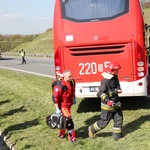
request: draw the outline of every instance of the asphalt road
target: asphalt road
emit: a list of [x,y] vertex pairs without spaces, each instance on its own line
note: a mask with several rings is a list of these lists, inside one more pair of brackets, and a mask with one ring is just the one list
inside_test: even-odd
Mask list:
[[52,78],[54,78],[54,63],[53,58],[34,57],[28,57],[24,58],[26,59],[26,64],[22,64],[21,61],[22,63],[21,57],[7,56],[3,56],[3,58],[4,59],[0,60],[0,68],[11,69],[9,70],[19,71],[24,73],[28,73],[37,75],[44,76]]

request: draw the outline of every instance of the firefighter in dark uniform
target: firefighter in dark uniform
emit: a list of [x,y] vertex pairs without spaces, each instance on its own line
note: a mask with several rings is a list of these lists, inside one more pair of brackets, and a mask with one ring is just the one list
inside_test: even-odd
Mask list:
[[114,123],[113,130],[113,136],[114,140],[119,140],[122,136],[122,132],[123,116],[120,99],[118,95],[118,94],[122,92],[117,75],[118,75],[118,70],[122,68],[121,67],[117,62],[111,62],[105,70],[106,71],[102,73],[103,79],[101,82],[101,84],[99,92],[98,91],[97,96],[101,98],[101,113],[100,120],[97,121],[88,128],[89,137],[92,138],[93,138],[95,133],[101,130],[107,126],[111,119],[113,119]]

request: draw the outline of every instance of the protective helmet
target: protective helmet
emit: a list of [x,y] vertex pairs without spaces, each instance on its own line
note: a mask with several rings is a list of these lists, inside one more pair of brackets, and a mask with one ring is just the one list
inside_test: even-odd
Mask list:
[[111,62],[108,64],[108,68],[116,70],[122,69],[121,68],[120,64],[116,63],[118,62]]
[[119,65],[117,62],[111,62],[109,63],[107,68],[105,68],[105,72],[112,74],[116,74],[116,72],[120,69],[121,69],[120,63]]

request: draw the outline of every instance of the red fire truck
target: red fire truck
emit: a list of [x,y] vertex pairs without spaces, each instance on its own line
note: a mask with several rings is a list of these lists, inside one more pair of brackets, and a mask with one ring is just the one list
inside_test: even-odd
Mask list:
[[121,96],[147,96],[148,80],[148,60],[146,55],[145,36],[145,28],[143,18],[143,14],[140,5],[139,0],[56,0],[54,12],[54,22],[53,26],[54,44],[54,54],[55,68],[56,78],[58,70],[61,74],[64,70],[69,69],[72,71],[74,79],[76,80],[76,96],[85,98],[88,97],[95,97],[100,84],[102,78],[101,74],[107,66],[109,62],[114,61],[119,62],[122,68],[119,73],[119,78],[122,90]]

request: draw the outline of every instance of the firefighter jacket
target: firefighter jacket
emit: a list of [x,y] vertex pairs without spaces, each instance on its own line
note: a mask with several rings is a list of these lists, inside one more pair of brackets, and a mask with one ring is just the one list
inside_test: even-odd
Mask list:
[[55,85],[53,89],[53,97],[52,95],[53,102],[58,104],[59,109],[64,108],[62,107],[70,108],[73,104],[73,103],[75,96],[75,81],[72,79],[71,81],[65,82],[63,78],[61,81],[61,85]]
[[[117,75],[112,75],[105,72],[103,74],[102,72],[103,80],[101,82],[100,88],[98,94],[97,92],[97,96],[101,98],[101,109],[109,111],[115,111],[117,109],[121,108],[121,104],[118,94],[118,90],[121,90],[119,82]],[[109,100],[113,101],[113,105],[112,106],[108,106],[107,103]]]

